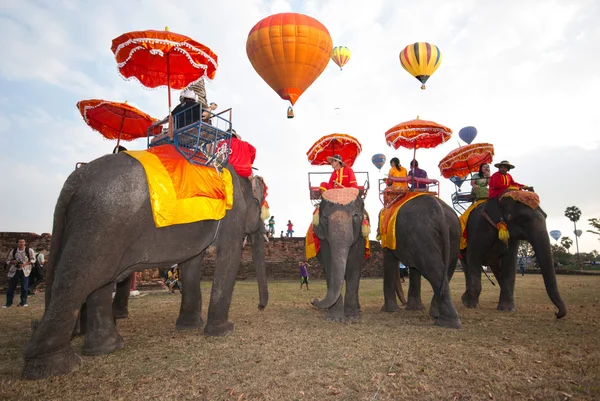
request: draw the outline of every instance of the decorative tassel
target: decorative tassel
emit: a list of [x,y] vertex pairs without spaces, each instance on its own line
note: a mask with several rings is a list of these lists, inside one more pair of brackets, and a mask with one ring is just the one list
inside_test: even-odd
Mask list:
[[312,218],[312,222],[313,226],[317,226],[319,225],[320,215],[319,208],[317,207],[314,212]]
[[498,229],[498,238],[506,244],[508,244],[508,241],[510,237],[506,223],[502,221],[496,224],[496,228]]
[[362,234],[363,238],[367,238],[368,240],[369,235],[371,232],[370,224],[368,220],[369,219],[364,218],[362,224]]
[[261,218],[263,221],[266,220],[270,217],[270,213],[269,208],[264,205],[261,208]]

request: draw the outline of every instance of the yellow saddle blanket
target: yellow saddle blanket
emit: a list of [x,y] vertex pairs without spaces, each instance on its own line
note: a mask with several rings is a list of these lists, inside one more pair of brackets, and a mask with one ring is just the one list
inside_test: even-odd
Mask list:
[[233,189],[231,173],[224,168],[220,173],[211,167],[195,165],[190,163],[173,145],[163,145],[140,151],[126,151],[125,153],[139,161],[145,169],[148,183],[150,198],[154,220],[156,227],[164,227],[177,224],[183,224],[206,220],[219,220],[225,216],[226,210],[231,210],[233,203]]
[[381,242],[382,248],[387,248],[392,250],[396,250],[396,220],[398,212],[402,206],[406,204],[409,201],[417,197],[425,195],[430,196],[435,196],[431,193],[425,192],[408,192],[404,197],[387,208],[382,209],[379,216],[379,229],[378,238]]
[[472,211],[478,206],[483,203],[487,201],[487,199],[479,199],[472,204],[459,218],[461,229],[460,250],[467,248],[467,231],[466,229],[469,216]]

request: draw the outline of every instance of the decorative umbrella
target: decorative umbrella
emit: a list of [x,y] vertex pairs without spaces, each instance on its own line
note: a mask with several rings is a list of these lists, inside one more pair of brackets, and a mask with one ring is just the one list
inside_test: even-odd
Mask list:
[[432,148],[437,146],[442,143],[446,142],[452,134],[452,130],[444,126],[431,121],[422,120],[417,117],[417,119],[401,123],[391,128],[385,133],[385,137],[387,144],[395,149],[402,147],[409,149],[414,149],[413,159],[416,154],[416,148]]
[[190,84],[200,79],[213,79],[218,65],[218,57],[207,47],[186,36],[169,31],[167,26],[164,31],[149,30],[129,32],[113,39],[111,49],[115,55],[120,74],[126,79],[135,78],[143,85],[149,88],[167,86],[168,90],[169,118],[169,136],[172,137],[171,105],[171,89],[184,89]]
[[[150,126],[158,120],[152,117],[138,109],[126,103],[113,102],[99,99],[82,100],[77,103],[77,107],[87,125],[108,139],[117,139],[117,147],[121,141],[131,141],[138,138],[145,137]],[[163,126],[157,125],[152,130],[152,136],[161,132]]]
[[482,164],[491,163],[494,155],[494,148],[492,144],[486,143],[478,143],[463,146],[453,150],[441,160],[438,166],[442,175],[446,178],[454,176],[462,178],[466,177],[469,173],[476,172]]
[[362,150],[362,146],[356,138],[346,134],[335,133],[322,137],[312,145],[307,154],[309,163],[312,165],[328,165],[327,157],[331,157],[335,155],[340,155],[342,158],[345,164],[351,167]]

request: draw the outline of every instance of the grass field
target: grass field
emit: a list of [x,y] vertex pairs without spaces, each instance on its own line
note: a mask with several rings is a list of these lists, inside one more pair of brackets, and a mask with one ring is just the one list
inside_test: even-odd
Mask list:
[[[43,295],[30,297],[30,307],[0,310],[0,399],[123,400],[189,399],[210,400],[585,400],[600,399],[600,276],[558,276],[559,287],[569,313],[562,321],[554,318],[554,307],[547,297],[541,275],[518,276],[516,287],[517,312],[500,312],[495,309],[499,289],[485,281],[479,309],[468,310],[459,303],[465,282],[460,272],[451,285],[455,305],[462,321],[462,329],[456,330],[435,327],[426,312],[403,311],[391,314],[380,312],[383,300],[381,279],[361,280],[360,297],[362,309],[361,322],[352,324],[326,323],[323,312],[310,306],[310,300],[325,295],[325,282],[311,282],[310,291],[300,291],[298,282],[270,282],[270,304],[265,311],[259,313],[257,285],[250,281],[237,282],[229,318],[236,324],[234,335],[210,339],[195,331],[179,332],[174,328],[181,296],[158,292],[130,300],[130,318],[119,322],[119,330],[126,343],[125,348],[110,355],[84,358],[84,365],[77,371],[65,376],[34,382],[20,380],[22,349],[30,334],[30,321],[42,315]],[[428,305],[431,295],[431,288],[425,281],[423,302]],[[210,285],[203,285],[205,319]],[[76,352],[81,352],[82,338],[72,341]]]

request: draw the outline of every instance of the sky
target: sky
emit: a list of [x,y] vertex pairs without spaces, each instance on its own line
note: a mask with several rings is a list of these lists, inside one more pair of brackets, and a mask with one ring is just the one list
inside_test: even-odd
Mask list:
[[[89,161],[111,152],[115,144],[87,127],[76,107],[77,101],[94,98],[127,102],[160,119],[168,113],[166,87],[150,91],[135,81],[119,77],[110,41],[125,32],[169,27],[171,31],[187,35],[212,49],[220,58],[215,80],[206,83],[208,101],[218,102],[220,110],[233,107],[233,127],[258,150],[255,165],[269,187],[268,201],[279,233],[290,219],[294,224],[295,236],[303,236],[311,221],[312,208],[308,187],[308,172],[331,172],[331,168],[310,166],[305,152],[323,135],[343,132],[360,140],[363,149],[354,166],[355,172],[368,172],[372,189],[366,197],[366,207],[373,220],[382,206],[377,195],[377,181],[387,173],[387,165],[379,172],[370,161],[375,152],[398,158],[407,167],[413,150],[388,148],[383,133],[396,124],[418,117],[448,126],[455,132],[450,140],[436,148],[416,151],[420,167],[441,181],[441,198],[449,203],[455,186],[439,174],[438,163],[447,153],[461,145],[457,134],[463,126],[477,126],[478,135],[474,142],[494,143],[495,161],[508,160],[517,167],[511,172],[516,181],[535,187],[547,216],[548,231],[557,229],[574,239],[572,223],[563,215],[567,206],[578,206],[583,213],[577,228],[585,231],[579,240],[580,251],[600,250],[599,237],[587,232],[589,218],[600,218],[600,188],[597,173],[600,169],[600,119],[597,96],[600,91],[600,52],[600,3],[593,0],[549,1],[510,0],[502,2],[459,1],[339,0],[300,1],[222,0],[212,2],[148,0],[127,1],[57,0],[3,0],[0,4],[0,39],[4,52],[0,60],[0,171],[4,192],[0,198],[0,231],[51,232],[55,202],[65,181],[77,162]],[[332,61],[296,103],[294,119],[286,119],[287,104],[258,76],[246,56],[245,45],[249,30],[261,19],[279,12],[299,12],[317,19],[328,28],[334,44],[350,47],[353,56],[341,72]],[[419,82],[400,67],[399,53],[406,45],[422,40],[437,45],[443,54],[443,62],[422,91]],[[129,149],[146,149],[145,139],[123,144]],[[175,103],[180,91],[171,92]]]

